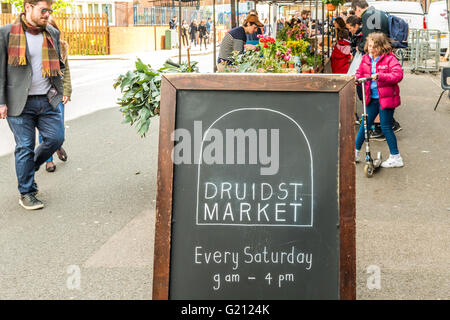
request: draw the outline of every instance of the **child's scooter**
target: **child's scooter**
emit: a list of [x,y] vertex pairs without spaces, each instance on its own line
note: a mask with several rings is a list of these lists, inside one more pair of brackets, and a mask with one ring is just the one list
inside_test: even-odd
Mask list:
[[368,128],[367,123],[367,117],[366,103],[364,86],[365,82],[373,80],[370,76],[365,78],[361,78],[356,80],[356,82],[361,83],[362,87],[363,103],[363,110],[362,119],[364,123],[364,134],[366,145],[366,154],[365,159],[366,163],[364,167],[364,172],[367,178],[372,177],[374,172],[380,167],[382,158],[381,152],[377,153],[377,159],[372,159],[370,151],[369,136]]

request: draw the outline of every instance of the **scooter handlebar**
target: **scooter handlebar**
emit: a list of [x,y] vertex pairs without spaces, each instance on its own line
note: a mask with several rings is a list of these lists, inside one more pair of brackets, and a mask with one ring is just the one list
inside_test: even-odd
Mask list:
[[372,79],[372,77],[366,77],[364,78],[356,79],[356,82],[361,83],[368,82],[366,81],[371,81]]

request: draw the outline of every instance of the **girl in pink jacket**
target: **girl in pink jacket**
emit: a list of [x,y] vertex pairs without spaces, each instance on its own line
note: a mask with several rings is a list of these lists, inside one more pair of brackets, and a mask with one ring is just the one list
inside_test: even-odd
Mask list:
[[[368,35],[365,47],[367,54],[363,56],[362,61],[355,75],[358,78],[371,77],[372,81],[365,82],[365,93],[367,109],[367,115],[368,127],[371,127],[376,116],[380,113],[380,125],[390,150],[390,156],[386,161],[382,162],[381,166],[387,168],[403,166],[403,161],[398,149],[396,137],[392,128],[394,111],[401,103],[400,96],[400,92],[398,84],[403,78],[403,72],[402,67],[393,53],[391,45],[385,34],[376,32]],[[360,151],[361,147],[364,142],[364,124],[362,121],[356,139],[356,149],[355,154],[356,162],[360,162]]]

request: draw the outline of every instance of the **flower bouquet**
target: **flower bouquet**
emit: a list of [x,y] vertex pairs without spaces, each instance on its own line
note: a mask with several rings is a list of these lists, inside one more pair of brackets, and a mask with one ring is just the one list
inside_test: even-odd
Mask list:
[[225,72],[260,72],[281,73],[286,72],[286,67],[294,64],[291,49],[287,48],[286,44],[278,41],[271,37],[259,35],[258,34],[259,42],[255,50],[248,50],[243,53],[234,52],[232,57],[233,63],[225,67]]

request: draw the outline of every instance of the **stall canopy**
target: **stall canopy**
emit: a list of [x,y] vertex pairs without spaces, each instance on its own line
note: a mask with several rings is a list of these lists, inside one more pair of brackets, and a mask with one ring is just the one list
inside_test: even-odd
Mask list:
[[[324,41],[325,33],[328,37],[330,34],[329,14],[325,18],[325,6],[322,0],[299,1],[285,0],[262,0],[264,1],[252,0],[256,3],[267,3],[273,9],[269,9],[269,24],[273,27],[268,30],[273,30],[276,35],[277,8],[278,6],[302,5],[311,11],[311,15],[317,23],[314,24],[315,30],[315,34],[319,35],[319,23],[322,27],[320,34],[322,38],[322,43],[326,43]],[[179,7],[179,16],[178,20],[181,21],[181,8],[187,6],[193,6],[200,7],[200,0],[150,0],[149,2],[160,5],[175,7]],[[229,0],[231,5],[232,19],[232,27],[236,27],[239,21],[235,17],[239,15],[238,8],[239,0]],[[217,54],[216,49],[217,45],[216,28],[216,19],[213,19],[213,31],[214,29],[213,39],[214,47],[213,45],[214,72],[216,72],[216,66]],[[216,0],[212,0],[213,12],[213,17],[216,17]],[[318,42],[318,36],[315,36],[316,42],[314,56],[316,61]],[[324,65],[325,57],[325,50],[322,50],[322,66]],[[181,63],[181,46],[179,46],[179,63]],[[326,22],[327,28],[326,33],[323,27]],[[179,43],[181,43],[181,34],[179,31]],[[327,55],[329,57],[330,53],[328,44]],[[319,15],[319,6],[321,10],[321,18]]]

